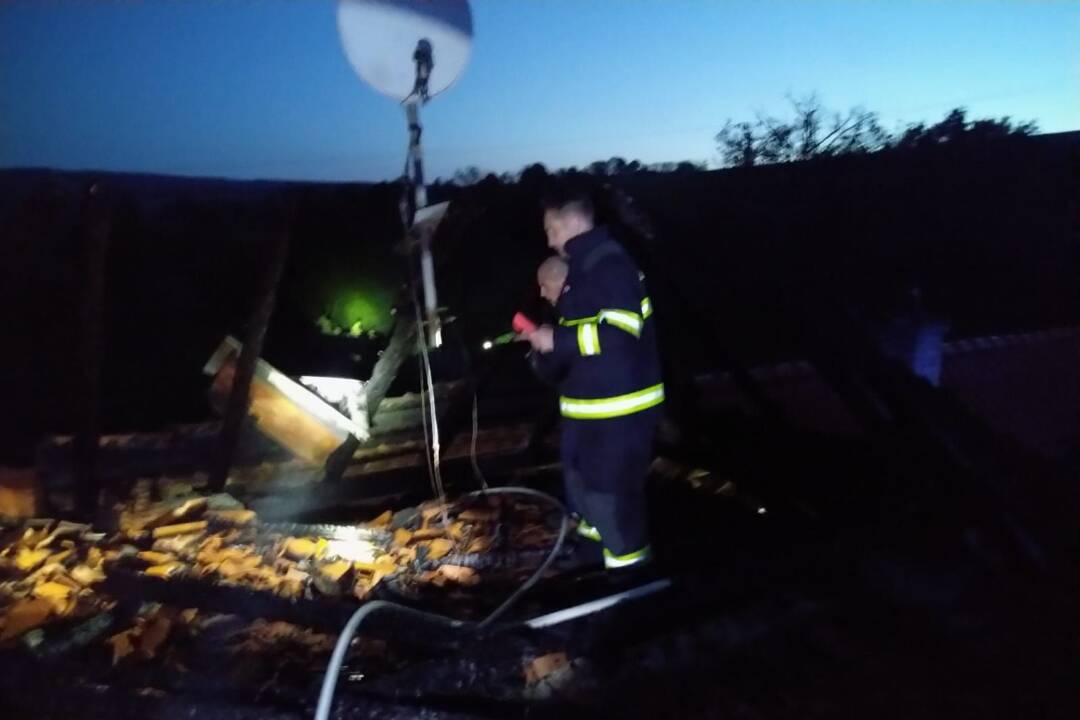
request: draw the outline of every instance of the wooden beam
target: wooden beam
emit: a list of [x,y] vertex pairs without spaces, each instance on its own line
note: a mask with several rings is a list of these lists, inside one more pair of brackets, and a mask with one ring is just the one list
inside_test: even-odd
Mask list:
[[251,384],[275,305],[278,286],[284,269],[291,237],[291,215],[287,218],[278,219],[272,232],[270,246],[271,253],[264,267],[255,308],[248,326],[245,338],[238,361],[220,438],[217,461],[211,476],[210,485],[216,492],[224,488],[234,457],[251,396]]
[[86,519],[94,521],[98,506],[100,489],[96,469],[98,443],[100,432],[99,404],[104,331],[103,326],[106,260],[112,224],[111,212],[102,185],[95,181],[86,188],[83,197],[79,231],[84,269],[81,310],[79,377],[76,414],[79,429],[75,439],[75,451],[77,474],[77,513]]

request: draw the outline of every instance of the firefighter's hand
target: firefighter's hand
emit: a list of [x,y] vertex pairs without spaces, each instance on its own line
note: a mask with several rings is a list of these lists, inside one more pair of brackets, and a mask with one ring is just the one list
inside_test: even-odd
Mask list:
[[541,353],[548,353],[553,351],[554,347],[554,335],[552,326],[545,325],[538,328],[526,336],[533,349]]

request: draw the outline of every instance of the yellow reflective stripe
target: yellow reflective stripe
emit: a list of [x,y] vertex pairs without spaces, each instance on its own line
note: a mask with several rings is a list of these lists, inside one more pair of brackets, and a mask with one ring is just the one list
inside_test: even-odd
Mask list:
[[579,349],[582,356],[588,356],[597,355],[601,353],[598,329],[596,323],[585,323],[578,326],[577,334],[578,338]]
[[599,531],[593,526],[583,519],[581,519],[576,530],[577,534],[587,539],[600,542],[601,538]]
[[577,419],[607,419],[632,414],[661,404],[664,400],[664,387],[662,383],[633,393],[608,398],[592,399],[577,399],[560,397],[560,408],[562,416]]
[[649,559],[651,555],[651,549],[648,545],[639,550],[622,555],[615,555],[605,547],[604,552],[605,568],[616,568],[623,567],[643,562]]
[[652,310],[651,301],[649,297],[645,297],[641,302],[641,315],[644,320],[651,316]]
[[563,318],[558,319],[561,326],[572,327],[592,322],[598,322],[598,317],[596,316],[573,319],[568,320]]
[[605,309],[600,312],[598,317],[601,322],[606,322],[619,328],[631,334],[636,338],[640,338],[643,321],[637,313],[629,311],[610,309]]
[[608,309],[602,310],[599,315],[573,319],[559,318],[559,325],[567,327],[575,327],[587,323],[594,323],[607,320],[612,322],[616,317],[626,321],[620,327],[627,330],[632,326],[640,332],[644,320],[651,316],[652,312],[651,300],[647,297],[641,301],[641,311],[640,316],[635,312],[626,310]]

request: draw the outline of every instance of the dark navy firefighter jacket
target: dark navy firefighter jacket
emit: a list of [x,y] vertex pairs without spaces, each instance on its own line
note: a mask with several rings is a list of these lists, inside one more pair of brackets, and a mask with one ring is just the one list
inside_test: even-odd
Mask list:
[[584,420],[606,419],[633,414],[662,404],[664,395],[651,302],[645,292],[644,277],[623,247],[601,226],[569,240],[565,246],[569,270],[563,293],[556,307],[562,317],[554,331],[554,350],[538,359],[540,373],[550,378],[559,378],[560,410],[563,417]]

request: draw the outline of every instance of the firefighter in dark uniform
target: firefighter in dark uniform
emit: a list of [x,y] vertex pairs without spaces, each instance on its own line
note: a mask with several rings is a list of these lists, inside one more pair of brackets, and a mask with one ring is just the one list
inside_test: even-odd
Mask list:
[[[564,195],[545,203],[544,225],[549,244],[568,264],[565,284],[555,300],[561,318],[557,327],[542,326],[526,337],[540,357],[544,374],[558,379],[563,426],[561,450],[568,501],[579,517],[578,533],[603,543],[606,568],[619,568],[642,564],[650,559],[645,502],[645,481],[664,394],[651,303],[645,292],[643,276],[624,249],[603,226],[595,226],[593,206],[587,195]],[[543,290],[543,271],[539,278]]]

